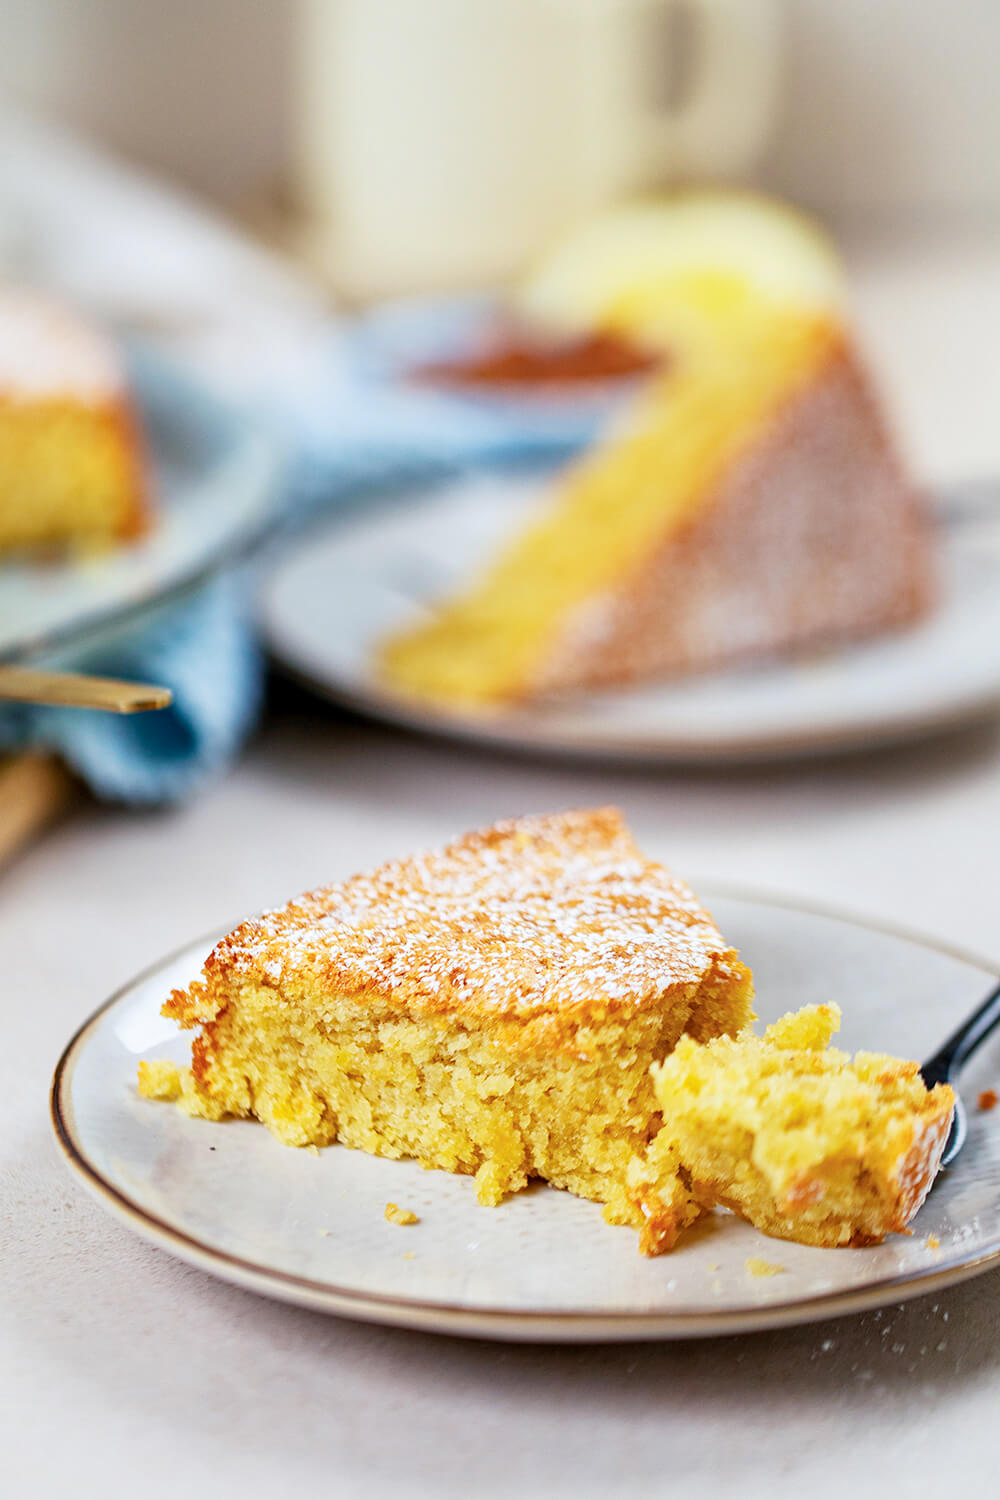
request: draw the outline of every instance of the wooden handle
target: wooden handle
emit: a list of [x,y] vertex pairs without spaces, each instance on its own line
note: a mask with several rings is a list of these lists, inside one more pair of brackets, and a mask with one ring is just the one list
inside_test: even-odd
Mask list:
[[172,695],[169,689],[155,685],[89,676],[75,673],[61,673],[4,665],[0,669],[0,699],[95,709],[124,714],[165,708],[172,702]]
[[5,865],[21,847],[38,834],[64,810],[76,788],[71,775],[53,755],[40,751],[29,751],[0,762],[0,865]]

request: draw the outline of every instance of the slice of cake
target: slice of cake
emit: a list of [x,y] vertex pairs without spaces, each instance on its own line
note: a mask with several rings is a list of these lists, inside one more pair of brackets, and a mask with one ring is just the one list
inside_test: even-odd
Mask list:
[[835,321],[755,306],[734,318],[728,339],[678,358],[644,393],[625,430],[598,446],[556,483],[536,518],[465,592],[384,645],[377,663],[385,684],[399,695],[472,707],[515,703],[549,693],[642,681],[868,636],[916,620],[933,596],[928,522],[892,450],[875,401],[846,333]]
[[926,1090],[916,1063],[862,1051],[852,1059],[827,1046],[840,1021],[838,1007],[811,1006],[770,1026],[762,1036],[721,1037],[702,1046],[682,1036],[674,1052],[652,1070],[664,1123],[644,1157],[629,1168],[629,1193],[643,1221],[639,1244],[647,1255],[671,1249],[683,1228],[713,1203],[727,1206],[769,1235],[817,1246],[862,1246],[880,1243],[887,1233],[903,1231],[923,1201],[936,1175],[951,1121],[955,1094],[946,1084]]
[[0,286],[0,551],[45,547],[100,546],[137,534],[144,525],[147,509],[146,487],[136,421],[122,364],[112,344],[90,325],[61,306],[32,293]]
[[424,1166],[475,1174],[480,1201],[493,1205],[535,1176],[609,1205],[609,1217],[638,1222],[624,1189],[627,1165],[659,1122],[650,1068],[686,1035],[702,1040],[740,1030],[750,1017],[751,977],[685,884],[639,853],[618,812],[608,808],[500,823],[435,852],[405,859],[306,896],[244,924],[217,945],[197,982],[171,995],[163,1012],[196,1031],[189,1071],[154,1062],[140,1069],[141,1093],[176,1098],[194,1115],[255,1117],[291,1146],[339,1142],[383,1156],[417,1158]]
[[602,331],[667,355],[665,372],[654,375],[629,412],[540,497],[536,517],[457,593],[380,647],[376,665],[386,687],[400,696],[475,709],[513,705],[548,694],[632,683],[827,646],[906,625],[928,610],[933,592],[931,539],[923,508],[899,463],[840,305],[837,257],[829,241],[784,208],[737,196],[702,194],[621,211],[557,249],[522,292],[520,309],[559,336]]

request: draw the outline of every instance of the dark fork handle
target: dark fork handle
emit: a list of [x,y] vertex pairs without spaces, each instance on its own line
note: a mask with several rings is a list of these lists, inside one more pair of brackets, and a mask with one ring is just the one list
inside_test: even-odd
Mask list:
[[998,984],[978,1007],[944,1043],[932,1057],[922,1064],[920,1071],[927,1087],[953,1080],[971,1055],[1000,1022],[1000,984]]

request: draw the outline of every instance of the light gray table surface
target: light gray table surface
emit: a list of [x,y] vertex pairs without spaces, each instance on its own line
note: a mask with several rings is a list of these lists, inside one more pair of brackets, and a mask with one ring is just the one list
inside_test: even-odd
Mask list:
[[786,1332],[684,1344],[556,1348],[488,1344],[375,1328],[292,1309],[221,1284],[139,1241],[86,1197],[58,1158],[45,1112],[47,1082],[61,1046],[81,1019],[133,972],[195,935],[291,893],[505,814],[618,800],[648,849],[697,881],[714,877],[831,902],[1000,956],[997,861],[1000,820],[1000,730],[985,729],[909,749],[836,762],[710,775],[564,768],[460,750],[370,728],[291,703],[232,774],[184,811],[139,817],[86,808],[0,876],[0,940],[5,958],[5,1050],[1,1104],[3,1305],[0,1311],[0,1492],[14,1496],[299,1496],[636,1495],[707,1483],[712,1496],[877,1496],[889,1482],[919,1496],[960,1474],[980,1495],[994,1492],[1000,1374],[1000,1272],[905,1306]]

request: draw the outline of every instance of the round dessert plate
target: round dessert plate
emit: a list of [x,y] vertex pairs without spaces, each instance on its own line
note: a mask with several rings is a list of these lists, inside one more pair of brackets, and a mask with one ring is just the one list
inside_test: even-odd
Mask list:
[[980,517],[940,526],[942,598],[934,614],[917,627],[832,653],[617,691],[557,697],[516,711],[462,712],[414,703],[394,695],[375,673],[374,656],[380,640],[424,616],[435,600],[448,596],[484,564],[537,503],[543,478],[506,475],[474,475],[443,488],[404,497],[402,504],[309,536],[285,554],[265,585],[261,602],[264,631],[277,661],[317,692],[356,710],[417,730],[525,752],[665,763],[741,762],[870,747],[952,727],[995,714],[1000,701],[1000,533],[1000,507],[984,506]]
[[[173,1105],[139,1098],[134,1082],[141,1058],[187,1059],[190,1041],[158,1014],[164,997],[196,976],[213,940],[204,940],[154,966],[111,998],[70,1041],[55,1074],[51,1099],[56,1133],[70,1165],[101,1203],[143,1237],[195,1266],[246,1288],[320,1310],[364,1320],[471,1336],[564,1342],[704,1336],[781,1326],[850,1313],[942,1288],[1000,1262],[1000,1111],[977,1112],[973,1100],[1000,1071],[1000,1044],[987,1044],[962,1082],[971,1102],[969,1139],[954,1167],[941,1176],[907,1234],[866,1250],[822,1250],[767,1238],[728,1213],[711,1214],[670,1256],[642,1258],[634,1231],[605,1225],[599,1206],[540,1185],[491,1210],[476,1203],[472,1180],[334,1146],[316,1153],[284,1147],[256,1122],[191,1120]],[[765,1021],[804,1003],[837,1000],[846,1010],[842,1044],[926,1056],[997,980],[990,965],[892,931],[774,900],[708,891],[720,927],[756,971],[759,1008]],[[420,1223],[405,1227],[385,1221],[388,1202],[416,1213]]]
[[85,648],[138,614],[191,587],[223,565],[238,560],[270,533],[280,516],[277,503],[282,454],[275,438],[186,378],[172,363],[146,350],[134,350],[130,364],[133,391],[138,402],[151,470],[153,521],[148,533],[135,541],[96,553],[62,558],[10,558],[0,563],[0,660],[15,660],[65,645]]

